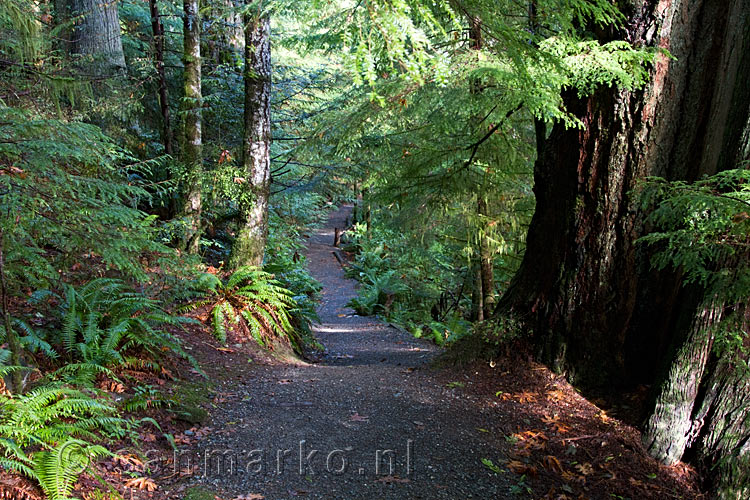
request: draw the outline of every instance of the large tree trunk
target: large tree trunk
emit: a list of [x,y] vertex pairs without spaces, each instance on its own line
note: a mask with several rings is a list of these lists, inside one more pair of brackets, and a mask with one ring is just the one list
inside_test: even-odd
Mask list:
[[[660,374],[665,376],[644,440],[654,455],[666,462],[692,455],[705,468],[716,463],[738,463],[729,459],[747,452],[750,425],[746,412],[748,396],[740,373],[710,359],[711,334],[706,330],[721,317],[722,306],[700,307],[706,301],[701,290],[683,287],[678,273],[651,271],[647,253],[634,242],[647,231],[639,204],[632,194],[647,175],[690,181],[732,167],[747,154],[750,89],[750,0],[650,0],[632,2],[623,36],[636,46],[663,47],[675,57],[658,56],[649,85],[638,91],[605,88],[584,99],[571,92],[564,96],[568,107],[585,125],[580,131],[555,124],[535,163],[536,210],[527,236],[527,249],[520,269],[496,311],[519,316],[533,332],[533,340],[543,360],[578,383],[590,386],[611,386],[658,382]],[[724,498],[742,497],[741,483],[721,476]],[[723,429],[732,428],[732,441]]]
[[84,60],[84,67],[96,75],[108,76],[122,72],[126,67],[122,44],[117,0],[68,0],[68,12],[62,17],[73,20],[73,28],[69,45],[70,53],[90,57],[92,61]]
[[710,329],[721,321],[723,309],[722,305],[711,304],[702,308],[695,318],[683,343],[674,357],[658,397],[655,407],[646,424],[643,439],[644,444],[650,455],[670,466],[681,459],[690,440],[693,425],[692,418],[695,402],[699,392],[713,344],[713,336]]
[[[543,359],[572,378],[589,385],[626,381],[644,371],[646,379],[655,376],[654,366],[669,347],[678,304],[691,299],[679,286],[679,278],[669,273],[650,274],[646,257],[638,252],[635,242],[643,230],[637,201],[629,194],[645,176],[656,175],[672,179],[691,180],[735,165],[741,132],[745,128],[747,107],[747,78],[740,78],[750,54],[729,42],[734,37],[747,37],[741,21],[730,22],[729,8],[710,2],[680,0],[671,2],[651,0],[632,13],[625,31],[632,44],[666,47],[677,59],[659,55],[650,85],[636,92],[605,88],[582,100],[572,91],[564,97],[569,109],[584,122],[584,129],[567,129],[561,124],[555,124],[535,164],[535,190],[537,207],[530,226],[523,263],[497,310],[522,314],[532,328]],[[731,7],[740,12],[750,0],[733,0]]]
[[182,160],[186,170],[183,185],[183,203],[182,212],[186,221],[183,243],[183,248],[190,253],[197,253],[199,249],[201,230],[201,213],[202,209],[201,188],[202,166],[202,109],[200,31],[199,0],[183,0],[184,12],[183,24],[184,34],[184,83]]
[[270,21],[267,16],[255,17],[247,16],[245,31],[245,96],[243,162],[246,173],[246,184],[251,195],[249,199],[242,204],[241,210],[243,221],[232,248],[231,262],[232,268],[247,265],[262,266],[268,228],[268,207],[270,192],[270,150],[271,134],[270,111],[271,84],[270,33]]
[[[742,500],[750,497],[750,375],[747,354],[713,349],[717,335],[727,329],[744,332],[744,348],[750,348],[750,309],[747,303],[729,306],[714,304],[701,308],[692,325],[686,339],[681,342],[657,397],[653,411],[645,427],[643,441],[650,454],[668,466],[686,457],[697,464],[707,481],[715,498]],[[731,320],[722,322],[728,311]]]
[[165,149],[165,153],[172,156],[174,152],[173,143],[173,133],[171,123],[168,88],[166,77],[164,62],[164,30],[158,9],[157,0],[149,0],[152,29],[154,41],[154,63],[157,74],[158,84],[158,99],[161,113],[162,123],[162,139]]
[[[692,428],[686,456],[693,456],[706,477],[710,478],[712,492],[716,498],[738,500],[750,499],[750,379],[748,358],[746,354],[726,353],[714,353],[709,361],[694,412],[691,416]],[[733,323],[745,333],[744,343],[745,353],[750,347],[750,302],[733,307],[737,320]]]

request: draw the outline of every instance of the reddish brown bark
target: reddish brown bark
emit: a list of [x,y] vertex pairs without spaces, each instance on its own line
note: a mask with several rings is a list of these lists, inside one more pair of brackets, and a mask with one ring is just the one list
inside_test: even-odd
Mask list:
[[533,332],[533,341],[542,360],[584,386],[613,386],[655,382],[657,401],[646,429],[645,442],[654,456],[667,463],[691,456],[712,480],[714,494],[723,498],[740,498],[743,493],[742,477],[732,473],[746,464],[750,445],[750,423],[745,409],[750,405],[746,378],[710,353],[711,337],[707,332],[721,317],[726,305],[700,307],[708,302],[699,287],[683,287],[678,273],[651,271],[648,253],[635,243],[647,230],[636,194],[639,182],[648,176],[690,181],[732,167],[749,156],[750,82],[750,0],[713,1],[705,0],[649,0],[635,6],[621,35],[637,46],[663,47],[675,57],[659,56],[649,84],[639,92],[605,88],[584,99],[571,92],[564,97],[568,107],[585,125],[580,131],[555,124],[535,164],[536,211],[528,233],[526,254],[520,269],[498,307],[498,312],[518,316]]

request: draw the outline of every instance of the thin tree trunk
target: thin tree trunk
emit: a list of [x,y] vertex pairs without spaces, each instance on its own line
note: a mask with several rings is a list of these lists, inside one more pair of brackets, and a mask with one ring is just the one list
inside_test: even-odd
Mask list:
[[271,135],[270,112],[271,84],[270,21],[267,16],[253,17],[248,16],[245,21],[245,98],[243,164],[246,172],[246,184],[253,198],[242,209],[243,222],[233,245],[230,263],[234,268],[246,265],[262,266],[268,229],[268,206],[270,194],[270,151]]
[[201,76],[200,27],[199,0],[183,0],[184,14],[183,20],[184,38],[184,87],[182,160],[186,170],[183,185],[183,200],[182,213],[186,221],[185,231],[182,246],[188,253],[197,253],[200,245],[202,200],[201,195],[202,159],[202,99]]
[[480,192],[477,201],[477,212],[481,227],[479,237],[479,255],[480,273],[483,302],[483,318],[489,318],[492,314],[495,307],[495,289],[494,274],[492,254],[490,250],[490,241],[489,234],[490,226],[488,222],[488,209],[486,200]]
[[174,152],[173,145],[173,134],[170,114],[168,88],[166,77],[164,62],[164,30],[158,9],[157,0],[149,0],[152,30],[153,34],[155,55],[154,61],[158,82],[158,96],[161,114],[162,124],[162,139],[165,149],[165,153],[172,156]]
[[[476,320],[482,321],[492,315],[495,306],[494,289],[495,289],[493,264],[489,234],[490,227],[488,206],[486,196],[486,192],[483,186],[479,186],[477,197],[477,216],[479,228],[477,233],[479,258],[478,285],[480,290],[481,312]],[[469,22],[470,26],[469,35],[472,50],[482,50],[482,20],[476,17],[470,17]],[[481,93],[481,79],[473,79],[470,83],[470,93],[473,95]],[[481,122],[481,117],[475,116],[472,121]]]
[[126,67],[122,44],[117,0],[69,0],[69,14],[74,23],[71,42],[69,47],[71,53],[89,57],[93,60],[84,62],[84,66],[97,75],[111,75],[123,72]]
[[475,322],[480,322],[485,320],[484,312],[484,304],[483,297],[482,278],[481,267],[477,261],[475,269],[471,274],[472,278],[472,303],[471,320]]
[[366,236],[368,240],[371,238],[371,207],[370,192],[369,187],[364,187],[362,190],[362,198],[364,210],[364,215],[363,219],[366,226]]

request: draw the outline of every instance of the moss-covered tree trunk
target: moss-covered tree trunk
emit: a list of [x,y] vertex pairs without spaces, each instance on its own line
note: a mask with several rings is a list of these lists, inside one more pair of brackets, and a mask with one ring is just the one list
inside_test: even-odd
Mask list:
[[197,253],[199,249],[201,230],[201,217],[202,207],[201,188],[202,166],[202,103],[201,70],[200,32],[201,24],[198,0],[183,0],[183,42],[184,83],[183,116],[182,161],[185,168],[185,173],[182,184],[182,212],[185,222],[185,228],[182,245],[184,249],[190,253]]
[[[722,315],[723,306],[701,307],[707,301],[700,290],[683,287],[678,273],[652,271],[647,253],[635,243],[648,230],[635,195],[640,181],[648,176],[691,181],[737,165],[747,154],[750,93],[750,0],[713,1],[705,0],[651,0],[626,3],[627,24],[621,35],[637,46],[662,47],[675,57],[658,56],[649,85],[639,91],[603,88],[587,99],[571,93],[564,96],[569,109],[585,124],[581,130],[554,125],[538,156],[534,171],[537,208],[530,226],[523,263],[496,311],[517,316],[531,329],[539,357],[580,384],[612,386],[659,382],[661,375],[667,375],[647,428],[646,442],[654,455],[665,461],[688,457],[707,469],[711,463],[738,463],[727,459],[747,447],[750,425],[739,408],[747,404],[742,376],[716,360],[710,350],[711,334],[707,329]],[[715,486],[722,483],[726,498],[742,498],[741,485],[711,471]],[[732,439],[722,429],[732,427]]]
[[[123,50],[117,0],[67,0],[67,12],[63,13],[61,19],[73,21],[72,31],[67,35],[71,36],[68,46],[70,53],[84,56],[83,66],[94,75],[112,75],[125,71],[126,65]],[[60,0],[56,4],[61,5]]]
[[248,16],[245,21],[245,103],[244,120],[243,163],[246,174],[245,184],[251,195],[241,208],[242,223],[232,247],[230,263],[232,267],[247,265],[262,266],[268,229],[268,208],[270,192],[270,152],[271,134],[270,111],[271,86],[270,27],[270,19],[266,16]]

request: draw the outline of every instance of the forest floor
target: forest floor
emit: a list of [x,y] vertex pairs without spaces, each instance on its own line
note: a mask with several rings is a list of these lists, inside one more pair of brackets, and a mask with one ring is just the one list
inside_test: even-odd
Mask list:
[[594,499],[700,498],[693,473],[683,466],[664,467],[649,459],[641,447],[639,432],[583,398],[569,384],[543,367],[524,360],[500,360],[459,367],[434,367],[442,349],[428,341],[417,339],[376,318],[357,316],[346,304],[356,293],[356,282],[347,278],[332,252],[334,227],[344,228],[349,206],[332,213],[323,227],[309,237],[306,254],[310,271],[322,284],[321,323],[313,330],[326,351],[314,362],[304,362],[238,345],[223,348],[195,330],[186,340],[194,356],[202,363],[212,385],[203,385],[194,373],[199,392],[204,392],[209,418],[201,425],[175,430],[176,454],[157,447],[150,455],[152,478],[158,490],[131,489],[125,499],[231,500],[316,498],[335,499],[485,499],[503,498]]

